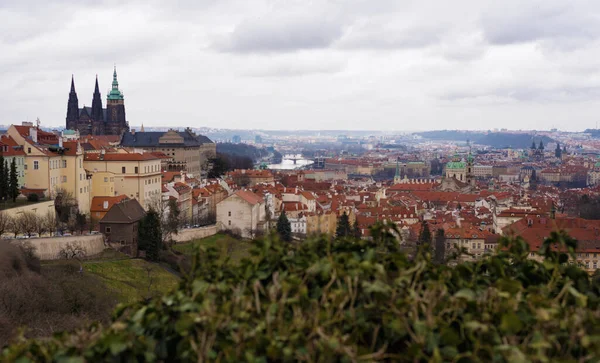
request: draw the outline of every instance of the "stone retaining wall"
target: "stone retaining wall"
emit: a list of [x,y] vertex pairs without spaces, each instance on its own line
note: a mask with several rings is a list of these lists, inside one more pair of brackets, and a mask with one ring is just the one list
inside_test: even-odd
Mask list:
[[35,254],[42,260],[53,260],[58,259],[59,252],[69,243],[76,243],[82,246],[86,252],[86,256],[92,256],[101,253],[105,248],[103,237],[100,233],[96,235],[80,236],[54,237],[23,239],[15,239],[7,240],[11,243],[16,244],[28,243],[35,247]]
[[216,234],[218,230],[216,225],[212,225],[204,227],[197,228],[193,228],[180,230],[177,235],[173,235],[173,240],[178,243],[187,242],[192,240],[204,238]]

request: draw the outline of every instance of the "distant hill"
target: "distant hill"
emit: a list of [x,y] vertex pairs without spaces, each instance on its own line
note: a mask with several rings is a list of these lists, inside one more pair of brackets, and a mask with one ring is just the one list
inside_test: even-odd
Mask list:
[[260,149],[248,144],[219,143],[217,143],[217,153],[224,154],[239,156],[248,157],[255,162],[261,158],[268,155],[270,153],[265,149]]
[[490,132],[491,133],[450,130],[437,130],[435,131],[431,131],[415,133],[426,139],[435,140],[462,141],[465,142],[469,140],[473,143],[490,146],[496,148],[504,148],[508,147],[515,148],[530,148],[533,137],[537,145],[541,138],[545,144],[556,141],[546,136],[537,136],[527,133],[522,133]]

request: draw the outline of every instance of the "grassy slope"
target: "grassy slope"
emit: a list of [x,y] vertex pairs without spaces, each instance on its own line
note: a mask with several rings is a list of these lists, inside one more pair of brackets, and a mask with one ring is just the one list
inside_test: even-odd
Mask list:
[[[91,261],[83,263],[85,271],[96,275],[105,283],[105,285],[117,295],[119,302],[127,303],[134,302],[152,295],[166,293],[176,286],[178,281],[177,277],[170,273],[160,266],[140,259],[123,259],[125,260],[103,261]],[[150,278],[147,270],[150,269]],[[152,279],[152,285],[148,284]]]
[[184,243],[177,244],[172,248],[185,254],[192,255],[198,246],[211,247],[218,247],[221,251],[221,257],[224,258],[229,255],[232,261],[236,262],[245,257],[250,257],[250,252],[251,242],[249,241],[239,240],[227,235],[221,234],[214,234],[216,235]]

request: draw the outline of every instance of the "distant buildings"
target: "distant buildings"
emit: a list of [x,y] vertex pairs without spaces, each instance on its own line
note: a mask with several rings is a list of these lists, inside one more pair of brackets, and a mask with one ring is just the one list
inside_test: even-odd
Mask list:
[[142,149],[151,152],[160,152],[171,158],[168,162],[168,171],[177,171],[184,170],[195,177],[199,177],[208,160],[216,155],[216,144],[204,135],[196,135],[189,127],[182,131],[177,131],[172,129],[166,132],[137,132],[133,130],[122,135],[121,146],[134,149]]

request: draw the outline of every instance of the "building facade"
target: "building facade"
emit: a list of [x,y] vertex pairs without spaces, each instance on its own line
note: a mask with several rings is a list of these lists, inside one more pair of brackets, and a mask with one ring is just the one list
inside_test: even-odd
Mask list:
[[114,188],[114,195],[125,195],[129,198],[138,200],[141,205],[146,209],[150,207],[153,203],[161,200],[161,184],[160,159],[148,153],[87,153],[85,156],[85,169],[89,171],[93,180],[101,180],[104,186],[93,189],[97,190],[103,194],[107,194],[111,187]]

